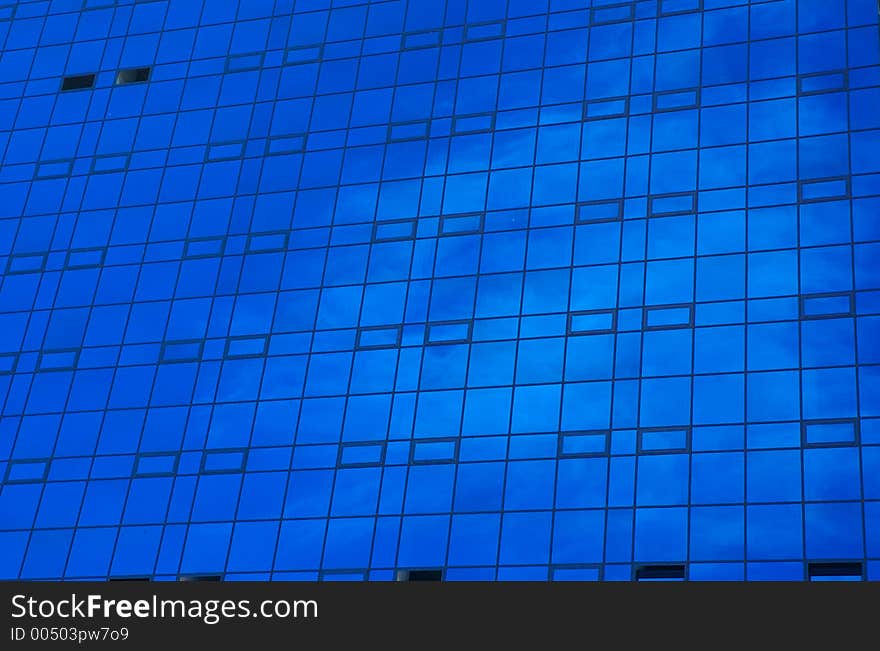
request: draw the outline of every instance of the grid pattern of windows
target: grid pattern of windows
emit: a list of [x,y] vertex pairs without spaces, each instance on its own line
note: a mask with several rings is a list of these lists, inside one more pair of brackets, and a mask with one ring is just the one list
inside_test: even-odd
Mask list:
[[877,0],[34,0],[0,2],[0,578],[67,579],[144,577],[300,580],[808,580],[880,578],[880,56]]

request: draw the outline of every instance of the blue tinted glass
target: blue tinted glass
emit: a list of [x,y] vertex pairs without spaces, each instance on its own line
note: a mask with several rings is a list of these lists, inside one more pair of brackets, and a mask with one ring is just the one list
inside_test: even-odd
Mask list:
[[803,580],[822,562],[856,563],[871,578],[880,566],[880,140],[877,13],[869,0],[756,2],[317,0],[139,3],[0,3],[0,580],[220,575],[229,579],[388,580],[414,569],[441,570],[447,580],[630,580],[654,565],[692,580]]

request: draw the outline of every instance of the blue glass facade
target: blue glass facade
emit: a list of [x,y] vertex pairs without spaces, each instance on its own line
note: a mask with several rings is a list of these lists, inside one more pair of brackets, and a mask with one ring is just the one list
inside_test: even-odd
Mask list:
[[0,577],[29,579],[222,576],[229,580],[394,580],[399,570],[442,568],[446,580],[632,580],[643,566],[698,579],[804,580],[812,563],[847,562],[857,577],[880,579],[880,57],[877,0],[156,0],[0,1]]

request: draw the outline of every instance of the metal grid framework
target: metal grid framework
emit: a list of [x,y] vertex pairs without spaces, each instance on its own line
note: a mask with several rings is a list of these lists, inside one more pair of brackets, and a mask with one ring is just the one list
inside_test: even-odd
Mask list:
[[157,0],[0,2],[0,578],[44,579],[269,580],[812,580],[880,578],[880,51],[875,0],[445,0]]

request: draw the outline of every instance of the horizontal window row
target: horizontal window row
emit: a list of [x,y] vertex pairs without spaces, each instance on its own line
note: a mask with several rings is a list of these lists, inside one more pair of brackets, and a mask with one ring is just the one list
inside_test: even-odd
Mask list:
[[[470,75],[551,65],[579,63],[585,59],[595,62],[626,56],[642,56],[656,52],[667,56],[687,53],[698,48],[720,51],[766,45],[765,39],[796,36],[793,32],[753,36],[750,42],[741,23],[739,34],[730,29],[720,38],[713,34],[719,20],[726,26],[731,17],[730,12],[707,12],[686,17],[662,19],[658,21],[642,20],[628,24],[584,26],[569,25],[567,30],[540,20],[523,21],[511,28],[511,23],[492,22],[438,30],[394,35],[378,39],[314,42],[314,35],[303,44],[280,50],[284,43],[274,33],[261,63],[268,66],[337,66],[357,57],[383,60],[393,72],[399,62],[405,79],[423,77],[418,68],[420,63],[429,70],[437,71],[439,59],[441,76],[459,74]],[[167,68],[191,58],[214,71],[245,69],[254,66],[252,51],[265,46],[268,34],[248,42],[241,40],[232,48],[209,48],[205,40],[193,47],[191,33],[167,30],[179,38],[160,39],[158,34],[146,35],[128,49],[148,60],[157,55]],[[809,56],[824,44],[832,52],[844,49],[848,30],[850,39],[868,38],[860,24],[846,29],[842,26],[818,25],[824,34],[804,29],[797,35],[804,53],[800,57],[802,68],[823,70]],[[48,57],[41,60],[37,75],[42,76],[65,67],[66,54],[55,61]],[[30,50],[16,43],[14,30],[9,50],[20,57]],[[462,69],[443,63],[450,54],[462,59]],[[781,59],[793,59],[793,53],[783,50],[776,55]],[[605,7],[593,11],[609,14],[621,8]],[[341,68],[336,75],[355,76],[354,72]],[[263,22],[250,25],[268,32],[268,24]],[[85,62],[92,58],[86,49],[79,57]],[[501,51],[506,42],[517,52]],[[237,53],[227,59],[229,49]],[[705,24],[707,38],[701,39]],[[441,58],[437,56],[441,51],[447,54]],[[154,41],[153,47],[142,45]]]
[[[259,204],[291,204],[288,210],[266,218],[286,230],[331,226],[334,211],[337,226],[423,216],[517,213],[530,209],[534,215],[578,206],[578,222],[607,221],[656,216],[837,201],[867,198],[878,194],[876,171],[866,160],[851,168],[841,157],[849,155],[845,135],[814,138],[754,144],[746,146],[702,148],[698,166],[696,149],[622,157],[605,157],[579,162],[534,162],[533,152],[519,153],[505,164],[488,170],[488,151],[484,165],[462,167],[446,170],[445,163],[421,178],[424,152],[411,161],[404,155],[388,159],[407,163],[407,172],[380,181],[384,148],[368,147],[286,156],[210,162],[202,166],[205,151],[197,146],[198,160],[167,161],[164,153],[144,168],[87,175],[94,164],[115,166],[127,156],[76,159],[84,166],[76,177],[62,178],[71,162],[45,163],[38,168],[54,178],[33,179],[35,163],[5,166],[2,186],[10,198],[3,215],[15,217],[61,212],[65,195],[75,191],[83,213],[118,207],[128,213],[145,211],[147,206],[177,204],[185,198],[168,184],[190,185],[202,204],[221,204],[235,193],[266,195]],[[768,178],[756,178],[770,171],[733,171],[759,156],[794,157],[798,147],[802,156],[800,173],[788,159]],[[205,183],[229,176],[229,185],[220,193],[197,191]],[[711,180],[719,163],[733,166],[724,182]],[[659,166],[679,165],[684,176],[674,181]],[[359,170],[351,179],[344,171],[340,186],[339,169],[373,169],[368,175]],[[522,144],[534,148],[534,129],[530,145],[517,134],[513,143],[519,152]],[[853,141],[855,160],[862,161],[861,139]],[[295,210],[290,191],[298,187],[301,191]],[[303,161],[313,167],[297,179]],[[826,145],[830,148],[820,164],[819,150]],[[867,145],[877,131],[863,133]],[[597,184],[601,178],[614,184],[601,188]],[[352,201],[370,202],[355,210]],[[552,193],[548,190],[551,179],[558,185]],[[503,146],[498,133],[495,146]],[[192,147],[172,151],[192,152]],[[252,175],[262,170],[260,181]]]
[[[414,177],[410,171],[404,178],[379,180],[379,173],[338,184],[343,151],[330,152],[338,159],[328,167],[316,163],[299,182],[285,157],[226,161],[81,176],[31,181],[35,165],[8,166],[4,192],[8,192],[7,218],[62,212],[65,194],[76,192],[86,213],[117,207],[127,212],[144,212],[159,204],[178,204],[197,196],[203,201],[227,202],[234,195],[268,195],[281,204],[291,203],[290,191],[300,188],[296,209],[272,214],[269,230],[331,226],[334,211],[338,226],[350,222],[346,201],[370,201],[359,209],[355,222],[386,221],[414,216],[460,215],[507,211],[566,211],[568,206],[586,205],[578,218],[584,222],[619,221],[621,199],[630,203],[625,213],[635,218],[647,216],[647,205],[640,206],[649,194],[662,195],[701,192],[700,212],[711,212],[785,205],[801,201],[806,204],[875,196],[877,164],[863,155],[877,130],[853,141],[853,167],[845,160],[847,137],[832,137],[823,162],[819,164],[817,142],[802,143],[801,182],[795,182],[798,174],[794,167],[797,146],[794,140],[750,146],[748,157],[744,146],[701,150],[697,166],[697,150],[690,150],[578,162],[546,164],[530,167],[532,157],[506,169],[467,171],[441,176]],[[780,160],[780,167],[751,167],[746,179],[747,157]],[[852,171],[862,183],[852,188],[837,176],[828,179],[828,173],[848,174]],[[660,204],[651,207],[672,214],[688,209]],[[42,197],[31,194],[32,185],[46,192]],[[24,177],[8,177],[24,170]],[[673,167],[681,173],[672,177]]]
[[[585,564],[543,566],[515,565],[426,568],[406,570],[384,569],[364,569],[313,571],[231,572],[224,575],[186,576],[182,577],[172,574],[126,576],[122,573],[108,576],[102,574],[92,577],[76,577],[97,581],[196,581],[200,580],[213,581],[229,580],[250,581],[287,581],[330,582],[335,581],[358,582],[364,581],[383,582],[416,580],[437,581],[616,581],[636,581],[634,572],[643,567],[611,563],[605,565]],[[687,565],[687,573],[689,581],[741,581],[745,580],[774,581],[853,581],[864,580],[861,575],[855,576],[854,564],[843,561],[831,561],[831,570],[840,573],[826,578],[809,578],[810,567],[805,568],[801,562],[721,561],[717,562],[694,562]],[[865,573],[869,580],[875,580],[877,561],[868,561]],[[815,577],[821,577],[821,563],[816,563]],[[418,573],[415,578],[409,579],[410,573]]]
[[[584,432],[506,437],[448,438],[385,442],[382,431],[363,435],[363,440],[339,445],[337,468],[428,464],[483,463],[487,460],[529,460],[641,454],[667,454],[691,451],[690,428],[667,428],[620,432]],[[0,468],[5,467],[5,483],[33,483],[116,478],[131,476],[154,476],[254,472],[275,472],[288,469],[291,462],[291,447],[248,448],[199,452],[153,452],[136,455],[115,455],[94,457],[70,457],[54,459],[29,459],[0,462]],[[807,449],[859,444],[858,420],[802,422],[800,445]],[[731,468],[742,467],[742,453],[695,452],[694,465],[700,459],[718,459],[719,467],[726,458]],[[875,450],[867,449],[863,452],[865,462],[876,457]],[[152,446],[151,436],[146,432],[143,445]],[[300,444],[298,453],[307,454],[309,446]],[[701,440],[710,435],[702,429],[697,432]],[[777,458],[791,460],[791,454],[777,454]],[[110,441],[114,434],[105,432],[102,436]],[[795,446],[799,443],[790,437],[789,444]]]
[[[684,428],[695,425],[742,431],[742,424],[785,423],[798,418],[833,421],[877,417],[880,366],[867,366],[702,375],[683,375],[574,381],[514,385],[489,382],[464,390],[463,378],[450,381],[436,378],[438,371],[448,372],[434,357],[421,372],[407,360],[379,368],[362,366],[389,361],[372,353],[359,359],[350,379],[334,375],[351,362],[334,356],[311,360],[312,366],[321,370],[309,376],[298,424],[297,443],[335,443],[363,425],[357,417],[369,418],[370,431],[385,432],[391,424],[392,437],[421,438],[540,433],[550,431],[590,431],[610,428]],[[7,398],[5,416],[34,416],[52,421],[65,409],[86,421],[105,410],[133,409],[135,414],[147,407],[198,407],[203,417],[214,401],[226,420],[217,420],[209,437],[211,447],[238,447],[247,445],[257,398],[299,401],[302,397],[306,360],[290,357],[267,360],[235,360],[220,364],[121,367],[116,369],[72,373],[65,371],[19,376],[1,383]],[[41,458],[52,453],[48,431],[31,437],[19,437],[15,455],[23,458]],[[126,441],[108,441],[111,450],[130,452],[136,450],[136,431]],[[532,358],[519,368],[543,374]],[[452,373],[463,375],[467,365],[457,358]],[[509,360],[496,372],[512,375]],[[495,369],[475,368],[474,373],[495,373]],[[292,377],[292,386],[276,378]],[[6,426],[13,426],[17,418],[10,418]]]
[[[226,9],[206,9],[201,19],[208,25],[223,25],[234,22],[257,27],[260,20],[271,19],[287,24],[294,15],[295,30],[289,39],[293,43],[310,43],[309,37],[325,31],[329,21],[331,28],[324,36],[330,42],[354,38],[377,40],[385,37],[389,25],[393,34],[416,35],[436,31],[461,36],[462,29],[479,32],[471,38],[496,36],[498,28],[506,22],[519,34],[530,25],[544,25],[543,19],[549,16],[551,29],[557,29],[677,16],[686,21],[695,19],[694,12],[705,12],[707,21],[734,20],[740,32],[750,14],[755,21],[777,22],[780,14],[789,20],[791,30],[795,25],[794,2],[785,2],[782,8],[772,6],[771,0],[753,0],[750,11],[745,7],[728,8],[707,6],[700,0],[664,0],[658,4],[623,0],[591,9],[553,8],[517,4],[507,8],[497,3],[465,13],[457,9],[444,18],[443,11],[412,12],[405,20],[401,6],[382,3],[354,2],[349,5],[363,10],[345,13],[345,9],[313,8],[279,9],[274,12],[268,7],[258,5],[238,15]],[[38,3],[28,3],[16,11],[16,4],[4,5],[0,20],[27,19],[49,16],[60,24],[74,28],[78,16],[87,26],[81,26],[76,39],[103,38],[115,34],[116,29],[110,29],[112,12],[107,10],[116,6],[115,0],[89,0],[81,7],[43,6]],[[170,17],[163,29],[173,32],[199,25],[199,16],[168,9],[158,4],[134,10],[131,17],[131,34],[150,35],[166,15]],[[822,11],[823,22],[802,16],[796,25],[800,32],[809,32],[821,27],[838,28],[846,25],[871,24],[871,12],[857,5],[845,12],[842,8]],[[372,29],[373,21],[382,24],[378,30]],[[671,28],[682,24],[671,21],[666,24]],[[756,26],[757,36],[766,28]],[[389,22],[378,21],[380,16]]]
[[[621,239],[640,236],[642,250],[645,246],[645,223],[626,228],[604,226],[565,227],[416,242],[394,242],[243,255],[236,242],[227,242],[225,256],[211,254],[223,245],[222,240],[190,242],[190,258],[140,263],[144,250],[116,247],[0,257],[8,282],[0,299],[0,313],[54,310],[60,319],[76,308],[133,304],[136,310],[152,310],[161,315],[173,303],[176,309],[198,306],[200,298],[213,296],[225,304],[260,306],[271,314],[276,301],[330,302],[344,296],[367,307],[360,320],[364,326],[524,315],[619,308],[628,312],[627,329],[631,329],[633,310],[695,306],[698,312],[727,309],[731,322],[745,321],[745,299],[749,298],[750,319],[790,319],[871,314],[876,287],[869,264],[877,243],[861,243],[851,246],[830,245],[690,256],[680,243],[663,237],[693,233],[693,220],[689,218],[665,225],[648,224],[648,252],[667,254],[643,261],[600,257],[603,246],[620,248]],[[429,304],[430,295],[438,296],[456,286],[477,305],[443,310]],[[541,300],[528,294],[539,283],[544,283],[554,299]],[[588,279],[605,281],[593,298],[582,295]],[[647,328],[671,320],[682,326],[694,319],[670,317],[644,323]],[[663,273],[676,279],[682,286],[668,289],[659,284]],[[372,305],[373,298],[384,293],[394,307]],[[357,326],[357,314],[339,320],[339,328]],[[183,241],[165,246],[165,253],[183,253]],[[315,329],[314,319],[302,319],[297,329]],[[232,335],[269,332],[267,328],[240,332],[234,327]],[[485,301],[493,295],[502,301],[489,310]],[[407,298],[399,290],[409,284],[416,295]],[[706,314],[697,314],[697,325],[711,323]],[[334,328],[326,319],[319,319],[317,329]],[[832,268],[838,277],[831,279],[822,275]],[[60,293],[45,298],[48,286]],[[858,290],[852,291],[853,271]],[[403,305],[411,305],[404,319]],[[766,277],[772,269],[777,278]],[[427,303],[415,309],[416,301]]]
[[[267,122],[264,104],[181,111],[166,115],[127,116],[124,110],[119,118],[108,120],[97,142],[97,153],[121,155],[129,151],[143,152],[170,147],[213,146],[201,159],[219,160],[249,156],[321,151],[388,144],[399,156],[412,155],[430,142],[431,168],[437,167],[437,146],[450,137],[458,149],[469,143],[472,157],[476,153],[488,159],[488,138],[493,132],[499,143],[516,135],[525,151],[535,150],[534,133],[539,128],[539,162],[576,159],[581,138],[582,158],[601,158],[618,154],[627,143],[610,143],[600,138],[630,128],[629,154],[702,147],[706,148],[876,128],[877,122],[867,109],[876,103],[876,88],[789,99],[772,97],[746,102],[746,88],[738,97],[725,87],[722,101],[712,101],[709,89],[703,89],[703,107],[694,99],[696,91],[671,91],[654,95],[637,95],[575,104],[569,103],[532,108],[521,106],[516,110],[466,111],[458,108],[453,115],[431,115],[429,96],[424,119],[402,119],[391,112],[391,92],[376,93],[321,97],[318,105],[340,119],[334,129],[308,118],[311,102],[284,102],[276,113],[271,128],[249,129],[251,113]],[[101,123],[87,121],[83,132],[71,132],[70,126],[19,125],[7,156],[10,164],[60,159],[76,148],[77,141],[88,135]],[[0,119],[11,124],[16,106],[0,102]],[[52,135],[45,143],[36,137],[44,129]],[[496,147],[495,155],[504,167],[503,150]],[[41,173],[46,176],[62,173],[51,168]],[[303,132],[284,133],[297,124]]]
[[[118,339],[98,345],[92,342],[81,348],[45,348],[40,352],[0,353],[0,374],[144,365],[161,362],[185,362],[294,355],[349,354],[353,350],[373,350],[443,345],[445,352],[438,354],[456,356],[469,350],[459,345],[474,343],[473,353],[483,350],[512,351],[516,340],[522,340],[521,351],[543,347],[546,354],[559,355],[566,344],[561,336],[627,333],[616,340],[620,354],[629,354],[634,346],[649,356],[655,343],[680,349],[679,370],[689,370],[691,354],[697,361],[693,369],[696,374],[742,370],[765,370],[788,367],[844,366],[856,364],[855,343],[870,344],[875,334],[876,318],[850,319],[846,294],[815,298],[814,302],[802,300],[802,308],[810,312],[801,319],[828,321],[814,324],[781,320],[748,326],[696,324],[692,320],[692,305],[647,308],[638,322],[639,310],[605,310],[509,319],[375,326],[351,330],[324,330],[314,337],[297,333],[200,339],[166,339],[155,344],[135,343],[119,347]],[[739,354],[730,353],[721,361],[707,367],[701,354],[710,352],[713,345],[734,346]],[[778,336],[788,338],[788,344],[779,346],[775,360],[763,347]],[[612,337],[595,338],[594,355],[616,344]],[[868,364],[879,362],[870,347],[861,350],[858,362]],[[91,327],[103,327],[102,320],[114,313],[94,312]],[[839,348],[821,350],[832,339]],[[695,332],[658,334],[670,330],[686,330]],[[588,345],[574,340],[569,345],[578,347]],[[117,312],[115,316],[124,320],[128,312]]]
[[[836,415],[854,414],[855,374],[866,377],[869,384],[878,362],[855,366],[853,342],[834,344],[833,350],[823,350],[824,340],[784,347],[773,337],[788,334],[784,328],[758,331],[767,338],[751,339],[747,349],[742,338],[713,330],[696,339],[671,335],[638,337],[595,335],[566,341],[561,338],[536,338],[515,343],[512,340],[467,345],[448,344],[425,350],[405,349],[399,353],[378,347],[364,348],[354,354],[350,351],[265,357],[248,348],[224,361],[183,356],[196,353],[185,348],[156,367],[145,355],[115,365],[105,351],[91,351],[90,362],[98,352],[106,353],[102,365],[81,363],[75,370],[72,351],[46,355],[39,371],[30,370],[22,363],[0,373],[13,391],[5,413],[11,414],[51,413],[57,410],[42,406],[43,399],[57,405],[70,391],[71,411],[103,409],[138,405],[171,406],[185,404],[187,396],[201,404],[215,400],[220,403],[257,398],[256,389],[265,374],[267,383],[283,370],[291,375],[292,386],[278,387],[267,384],[260,393],[261,398],[319,398],[345,395],[376,395],[389,392],[463,390],[510,391],[583,382],[607,384],[645,381],[659,386],[663,381],[676,386],[692,382],[708,393],[713,385],[726,385],[735,392],[742,407],[742,395],[746,384],[761,383],[769,373],[788,380],[800,375],[809,380],[822,377],[837,378],[842,398],[849,398]],[[146,386],[134,392],[140,399],[126,406],[128,378],[141,377],[156,386]],[[366,365],[377,360],[390,365],[386,374],[377,373],[371,384]],[[708,346],[725,345],[732,348],[720,361],[704,355]],[[742,421],[732,405],[720,423]],[[83,395],[83,386],[91,380],[101,392],[92,396]],[[42,395],[48,386],[64,390],[64,396]],[[235,396],[233,377],[242,376],[242,394]],[[32,383],[32,394],[22,410],[28,384]],[[439,374],[445,363],[448,363],[449,378]],[[396,372],[401,374],[395,383],[385,376]],[[17,360],[8,356],[0,357],[5,365]],[[806,361],[796,361],[800,351]],[[700,417],[700,424],[713,424]],[[676,418],[670,424],[688,421]]]
[[[693,370],[698,373],[742,370],[737,361],[746,362],[746,347],[753,348],[748,370],[856,364],[855,350],[856,336],[862,343],[857,362],[865,364],[878,363],[870,344],[875,332],[879,306],[859,297],[858,319],[848,309],[852,296],[832,294],[802,299],[800,315],[797,298],[767,300],[750,305],[749,325],[745,328],[744,305],[739,302],[612,309],[526,315],[516,317],[377,325],[346,329],[315,329],[311,318],[302,322],[298,330],[287,331],[277,326],[271,335],[238,333],[226,338],[214,336],[229,328],[212,328],[204,338],[208,314],[200,315],[198,303],[181,302],[175,305],[169,322],[168,304],[150,303],[126,306],[96,308],[90,313],[77,310],[38,311],[41,331],[48,323],[50,335],[40,351],[6,346],[0,354],[0,374],[80,368],[145,365],[165,361],[206,361],[227,358],[339,353],[361,350],[423,347],[427,345],[492,344],[500,351],[515,345],[514,340],[547,340],[526,346],[547,346],[549,351],[563,345],[562,336],[620,333],[618,345],[641,348],[641,335],[649,348],[652,341],[676,342],[677,347],[690,349],[696,340],[695,358],[710,362],[711,342],[736,347],[714,365],[697,364]],[[34,341],[19,319],[1,318],[18,340]],[[195,327],[178,322],[178,314],[205,318]],[[836,338],[837,349],[821,353],[817,347],[828,338]],[[150,332],[139,318],[144,316],[162,320]],[[778,339],[788,341],[775,350],[757,350]],[[121,334],[128,327],[138,330],[123,346]],[[613,345],[613,337],[593,339],[598,347]],[[660,334],[673,329],[687,332]],[[573,340],[572,346],[588,345]]]
[[[635,263],[427,278],[386,278],[382,283],[318,285],[320,278],[280,274],[283,257],[257,260],[240,285],[217,286],[218,272],[240,271],[241,259],[232,258],[221,267],[219,259],[77,270],[41,276],[47,287],[40,288],[40,274],[8,275],[0,301],[0,323],[10,336],[0,353],[41,348],[49,350],[126,344],[130,345],[224,337],[276,337],[271,353],[301,352],[302,341],[294,337],[287,344],[281,334],[324,330],[325,343],[316,343],[317,352],[354,348],[355,329],[394,329],[404,325],[403,345],[419,345],[423,341],[495,340],[586,332],[612,332],[852,317],[868,317],[880,309],[871,261],[877,246],[856,247],[855,265],[850,259],[850,247],[663,260]],[[472,320],[481,327],[478,334],[437,330],[427,337],[418,335],[425,323],[458,323]],[[390,332],[365,344],[394,345],[400,336]],[[288,255],[290,262],[313,263],[324,254]],[[31,325],[21,319],[24,312],[38,313],[41,320]],[[280,277],[265,285],[259,281],[273,271]],[[49,325],[51,335],[44,341],[36,331]],[[45,299],[48,287],[58,291],[54,301]],[[66,333],[58,328],[66,322],[76,329]],[[851,292],[853,271],[860,291]],[[841,280],[828,282],[829,269]],[[576,315],[565,324],[565,313]],[[200,320],[183,323],[184,316]]]
[[[749,458],[774,458],[798,464],[798,448],[807,448],[811,458],[837,457],[851,461],[859,455],[853,445],[880,446],[880,432],[877,419],[840,419],[714,426],[687,426],[605,431],[599,430],[536,434],[493,429],[463,431],[462,437],[431,437],[431,433],[412,433],[382,419],[363,419],[383,405],[381,399],[350,399],[343,429],[334,436],[316,437],[313,431],[325,401],[304,402],[297,426],[298,404],[288,401],[261,403],[254,419],[254,404],[216,405],[213,420],[211,407],[152,408],[145,419],[145,410],[113,410],[106,412],[68,412],[59,428],[60,416],[47,415],[0,419],[0,428],[14,444],[0,471],[11,482],[63,481],[177,474],[261,472],[349,466],[460,463],[616,456],[616,464],[634,464],[619,457],[665,455],[687,465],[685,452],[730,468],[742,467],[744,450],[749,450]],[[865,464],[877,463],[877,449],[866,446],[862,452]],[[227,425],[244,431],[241,436],[226,436]],[[396,404],[394,414],[395,420],[405,417],[405,410]],[[598,459],[588,465],[599,469],[608,462]],[[286,417],[290,422],[273,424],[272,417]],[[222,448],[234,444],[251,447]]]
[[[229,422],[253,435],[248,444],[256,456],[251,456],[248,471],[287,469],[294,439],[303,456],[314,453],[316,459],[338,461],[340,436],[326,438],[337,442],[327,445],[310,434],[321,408],[336,408],[336,401],[310,400],[302,404],[302,437],[295,439],[299,402],[286,400],[216,405],[216,417],[211,421],[212,406],[196,405],[189,407],[70,412],[62,420],[60,415],[9,416],[0,421],[0,428],[8,439],[17,439],[8,462],[23,465],[19,474],[42,477],[47,455],[54,453],[59,468],[50,472],[49,480],[88,477],[91,455],[98,455],[100,467],[111,473],[130,472],[136,459],[127,455],[139,451],[147,457],[157,454],[163,458],[137,464],[137,472],[176,472],[183,431],[193,432],[182,444],[186,460],[183,472],[194,474],[202,468],[201,449],[206,444],[200,430],[208,431],[209,446],[217,449],[222,443],[222,428]],[[464,430],[458,460],[463,462],[567,456],[594,456],[646,454],[683,450],[696,452],[781,449],[865,444],[880,445],[880,430],[875,418],[860,419],[834,419],[713,426],[689,426],[552,433],[513,432],[509,442],[507,432]],[[348,420],[342,430],[343,445],[355,444],[391,446],[393,453],[383,457],[387,463],[406,463],[411,457],[407,440],[412,434],[380,417],[367,418],[392,403],[390,394],[351,396],[347,409]],[[395,395],[394,421],[406,418],[406,408],[414,403],[414,394]],[[449,442],[448,438],[435,439],[422,432],[417,440]],[[272,426],[272,418],[285,418],[285,425]],[[76,427],[82,430],[82,442],[75,440]],[[447,450],[447,442],[437,449]],[[144,441],[138,444],[142,430]]]
[[875,527],[870,526],[867,541],[862,533],[861,505],[852,503],[785,506],[640,509],[607,513],[599,511],[386,517],[287,520],[280,522],[198,523],[183,525],[88,528],[3,532],[3,577],[42,578],[106,576],[218,576],[231,573],[323,570],[328,575],[363,574],[367,568],[430,571],[434,574],[421,578],[436,580],[438,568],[448,580],[454,567],[530,566],[548,578],[549,570],[604,567],[606,580],[613,569],[618,579],[692,579],[703,563],[738,562],[775,561],[775,572],[796,580],[864,579],[866,567],[876,570],[877,547]]
[[[299,214],[283,196],[268,196],[259,201],[254,220],[264,228],[253,228],[249,234],[220,234],[207,224],[207,205],[192,211],[176,205],[159,204],[156,208],[123,208],[111,234],[86,231],[84,224],[96,219],[109,227],[109,215],[103,211],[68,212],[55,219],[23,218],[22,237],[13,238],[17,224],[9,219],[0,228],[0,235],[10,235],[0,260],[6,274],[12,274],[241,255],[332,248],[331,255],[350,256],[350,260],[325,259],[332,273],[334,264],[366,263],[366,244],[383,244],[374,255],[393,250],[437,257],[442,262],[445,247],[461,247],[463,256],[479,257],[481,273],[516,270],[528,261],[533,269],[570,266],[574,256],[589,257],[592,263],[779,251],[797,248],[806,250],[838,244],[866,244],[880,239],[872,220],[880,201],[873,197],[753,208],[746,211],[742,205],[716,211],[693,207],[693,195],[689,194],[471,213],[357,221],[329,226],[294,224],[292,229],[275,230],[270,227],[291,226],[289,217],[278,218],[265,210],[274,204]],[[49,243],[58,222],[64,228],[76,229],[76,240],[69,248]],[[192,226],[193,236],[183,240],[184,232],[165,228],[171,218]],[[500,246],[505,247],[504,256],[520,263],[503,265],[494,259]],[[412,250],[413,240],[431,240],[451,238],[448,242],[419,242],[417,251]],[[606,246],[604,256],[589,250],[601,243]],[[556,260],[545,252],[551,245],[558,251]],[[354,280],[363,280],[363,275],[348,274]]]
[[[555,566],[550,567],[505,565],[496,566],[451,567],[447,569],[396,570],[392,569],[307,571],[247,572],[230,572],[225,575],[211,575],[187,577],[166,574],[153,576],[100,575],[93,577],[76,577],[96,581],[186,581],[190,580],[288,581],[329,582],[336,581],[356,582],[365,581],[380,582],[405,581],[412,571],[425,573],[422,580],[463,581],[628,581],[633,580],[633,569],[630,565],[609,564],[604,566],[592,565]],[[690,581],[737,581],[750,580],[773,581],[806,581],[803,566],[797,562],[744,562],[722,561],[690,563],[688,572]],[[850,581],[863,580],[844,573],[841,577],[825,579]],[[867,575],[871,581],[875,575],[868,569]],[[869,568],[878,564],[874,561],[867,564]]]

